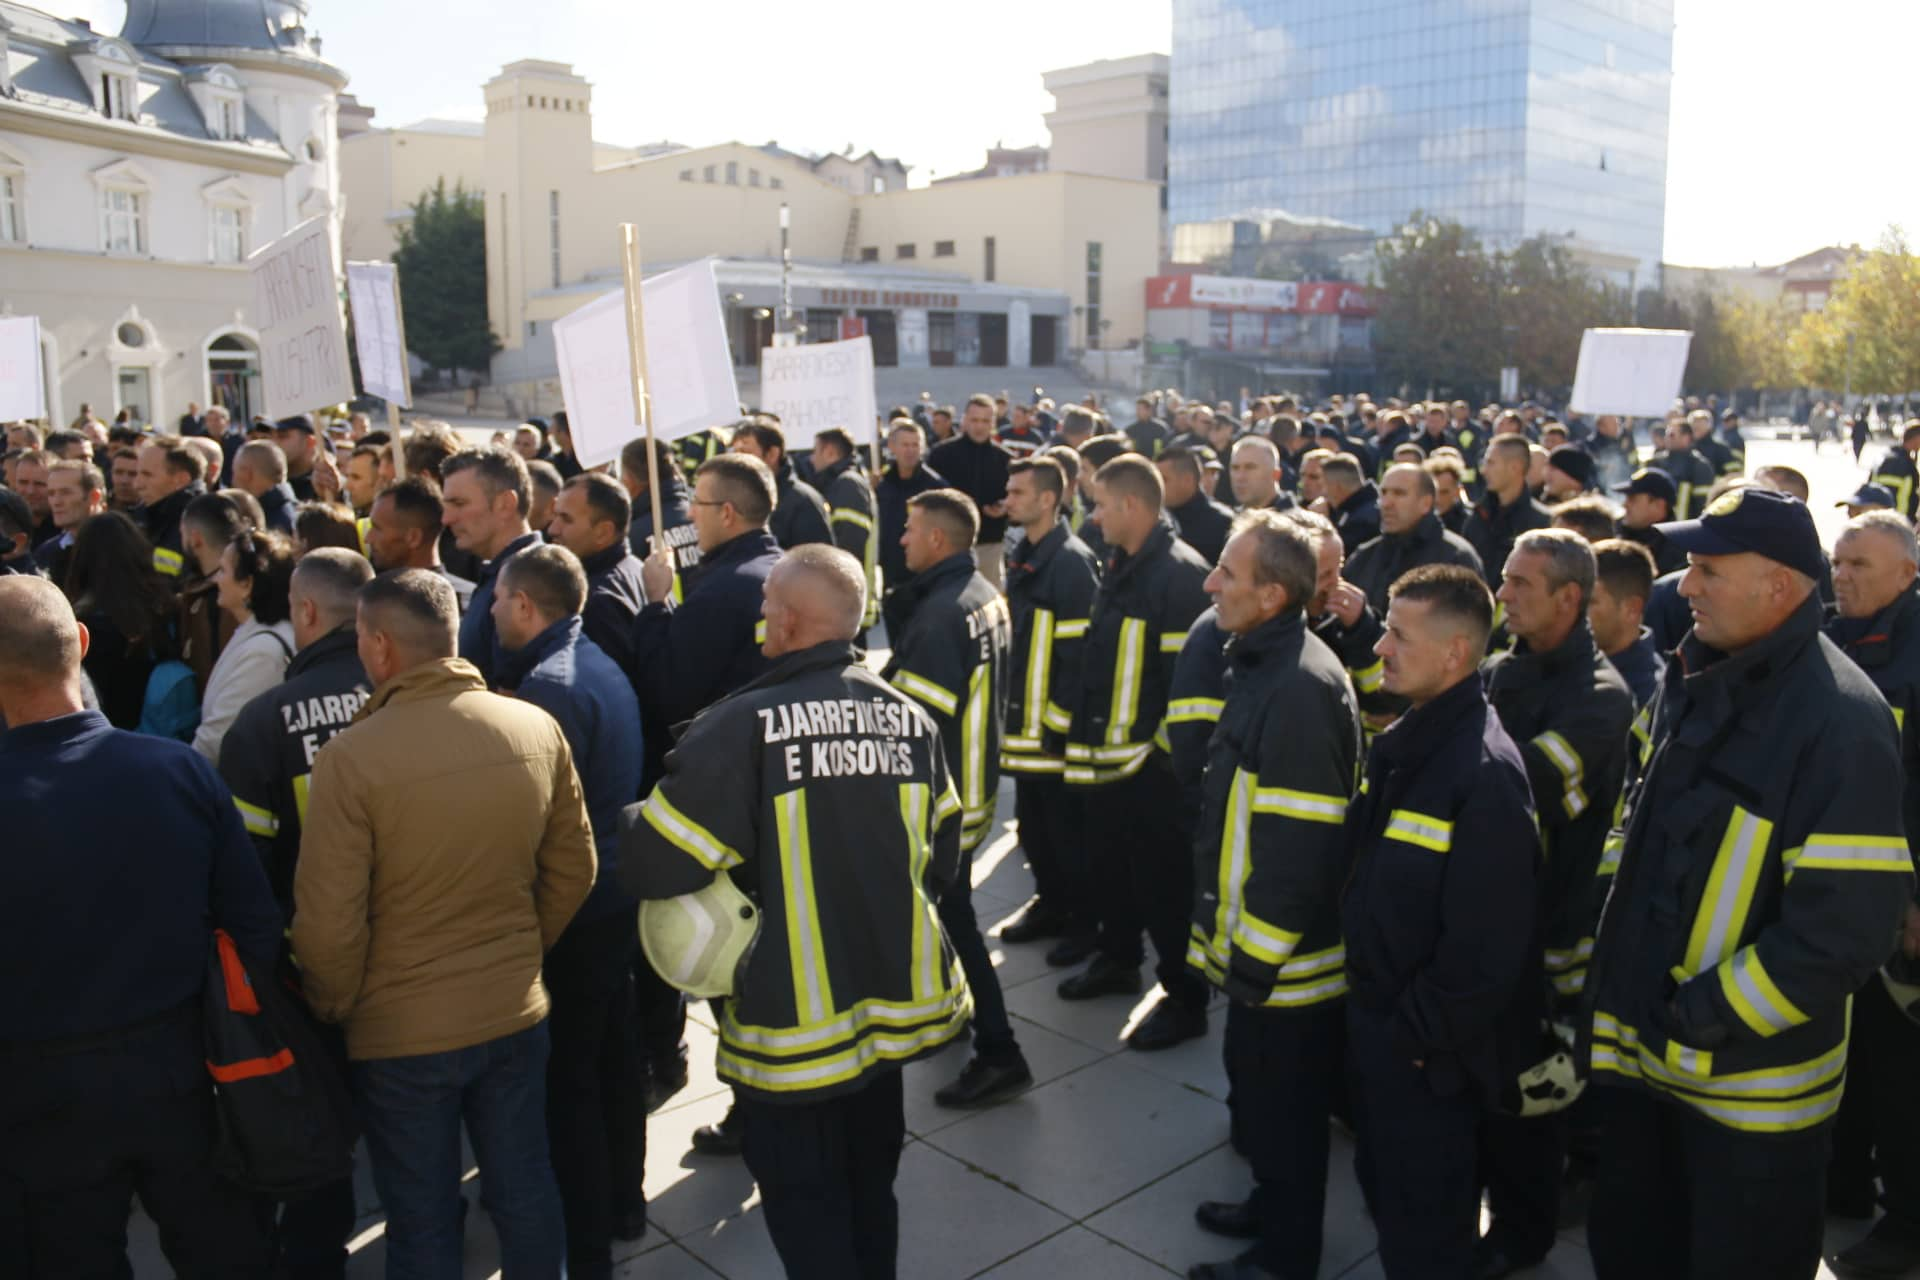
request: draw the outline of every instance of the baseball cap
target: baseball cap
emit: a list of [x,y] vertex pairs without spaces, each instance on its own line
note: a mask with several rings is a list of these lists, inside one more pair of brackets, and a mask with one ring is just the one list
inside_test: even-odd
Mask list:
[[1869,482],[1861,484],[1855,492],[1834,504],[1838,506],[1859,506],[1893,508],[1897,505],[1895,497],[1887,487],[1877,484]]
[[1585,487],[1591,486],[1594,479],[1594,464],[1591,456],[1579,448],[1569,445],[1563,445],[1552,450],[1549,455],[1548,465]]
[[1811,514],[1797,497],[1771,490],[1751,486],[1727,492],[1712,502],[1700,518],[1654,525],[1678,551],[1710,555],[1756,553],[1819,580],[1827,566]]
[[1742,420],[1742,416],[1737,409],[1730,407],[1721,412],[1721,423],[1738,421]]
[[704,889],[669,899],[643,901],[638,912],[638,932],[643,952],[658,974],[674,988],[698,997],[715,998],[733,994],[761,927],[758,909],[723,871]]
[[1670,507],[1678,501],[1678,491],[1675,482],[1666,472],[1653,468],[1644,468],[1634,473],[1629,481],[1612,486],[1614,491],[1626,495],[1644,494],[1665,500]]
[[1203,443],[1191,446],[1191,450],[1196,456],[1204,470],[1222,470],[1223,466],[1218,453],[1212,446]]
[[316,426],[312,414],[300,414],[278,420],[272,427],[276,432],[283,431],[303,431],[310,435],[316,434]]

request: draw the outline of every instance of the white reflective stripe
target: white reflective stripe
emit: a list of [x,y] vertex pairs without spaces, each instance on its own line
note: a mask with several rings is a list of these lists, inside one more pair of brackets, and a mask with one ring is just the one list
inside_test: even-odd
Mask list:
[[1578,754],[1560,733],[1548,731],[1537,736],[1533,742],[1556,768],[1562,776],[1564,787],[1564,807],[1569,818],[1577,817],[1588,807],[1589,801],[1581,786],[1583,775],[1583,764]]
[[1299,942],[1301,934],[1286,931],[1257,919],[1241,907],[1235,920],[1232,936],[1233,945],[1265,963],[1276,965],[1284,965]]
[[864,513],[848,508],[834,510],[831,514],[831,520],[848,523],[869,531],[873,529],[873,521]]
[[666,797],[662,789],[656,788],[643,805],[641,815],[660,835],[710,869],[719,870],[740,864],[742,859],[740,855],[706,829],[685,816]]
[[927,897],[924,877],[932,855],[929,833],[930,788],[924,783],[907,783],[900,787],[902,817],[909,843],[910,894],[914,903],[912,942],[914,997],[922,1001],[933,1000],[939,993],[939,954],[941,929],[934,905]]
[[1813,869],[1853,871],[1905,871],[1912,869],[1912,860],[1907,842],[1903,837],[1858,835],[1814,835],[1807,839],[1795,864],[1795,872]]
[[984,664],[976,667],[970,675],[967,703],[961,725],[962,735],[963,776],[961,790],[963,802],[969,814],[984,806],[991,817],[992,803],[987,794],[987,777],[989,770],[987,718],[992,700],[991,668]]
[[1809,1018],[1781,992],[1765,969],[1753,947],[1747,947],[1718,969],[1723,993],[1738,1016],[1759,1035],[1768,1036],[1807,1022]]
[[1357,690],[1364,693],[1376,692],[1384,686],[1384,668],[1383,661],[1377,661],[1369,666],[1362,668],[1350,668],[1349,673]]
[[1570,950],[1559,950],[1549,949],[1545,951],[1545,962],[1550,969],[1564,969],[1591,958],[1593,947],[1593,939],[1584,939],[1574,948]]
[[1736,806],[1717,852],[1689,940],[1684,968],[1688,974],[1701,974],[1719,964],[1735,949],[1772,833],[1773,823]]
[[1385,837],[1402,841],[1437,852],[1446,852],[1451,848],[1452,824],[1424,814],[1397,809],[1392,811],[1389,822],[1384,832]]
[[1184,646],[1186,632],[1167,632],[1161,634],[1160,643],[1160,652],[1178,654]]
[[894,686],[946,715],[954,715],[958,708],[958,695],[921,676],[904,669],[896,672],[890,681]]
[[1075,619],[1056,619],[1054,625],[1054,634],[1056,639],[1082,639],[1087,633],[1089,622],[1085,617]]
[[791,965],[794,972],[796,1000],[804,1000],[803,1014],[811,1023],[825,1020],[833,1011],[813,881],[805,789],[796,789],[774,798],[774,803],[784,886],[785,914]]
[[1128,743],[1117,746],[1088,746],[1084,744],[1070,743],[1066,745],[1066,759],[1076,762],[1115,764],[1127,762],[1137,757],[1152,744],[1145,743]]
[[1146,621],[1138,618],[1125,618],[1122,623],[1114,677],[1107,737],[1108,744],[1128,744],[1138,711],[1145,653]]
[[1217,721],[1224,709],[1224,699],[1205,697],[1191,697],[1172,700],[1169,704],[1166,724],[1175,724]]
[[722,1030],[726,1041],[774,1056],[796,1055],[840,1042],[874,1025],[902,1027],[948,1013],[964,986],[958,974],[949,974],[949,990],[929,1000],[911,1002],[868,1000],[851,1010],[820,1021],[793,1028],[770,1028],[740,1024],[732,1016],[737,1003],[730,1001]]
[[1255,792],[1253,806],[1255,812],[1336,825],[1344,823],[1348,804],[1344,798],[1334,795],[1293,790],[1285,788],[1259,788]]
[[1052,612],[1038,607],[1034,613],[1027,659],[1022,706],[1021,735],[1037,740],[1042,728],[1045,706],[1048,698],[1051,651],[1054,638],[1054,620]]
[[1215,912],[1214,937],[1209,941],[1212,948],[1222,953],[1235,933],[1241,906],[1241,890],[1249,870],[1248,843],[1253,777],[1245,770],[1236,768],[1231,780],[1223,822],[1218,879],[1218,905]]
[[1350,988],[1344,973],[1327,981],[1310,987],[1277,987],[1264,1002],[1266,1007],[1286,1007],[1313,1003],[1342,995]]
[[1344,946],[1337,946],[1326,950],[1298,955],[1291,958],[1278,970],[1277,978],[1283,981],[1304,979],[1344,966],[1345,954]]
[[245,828],[251,834],[265,838],[270,838],[277,835],[280,825],[279,820],[271,811],[261,807],[252,805],[235,797],[233,803],[242,817]]

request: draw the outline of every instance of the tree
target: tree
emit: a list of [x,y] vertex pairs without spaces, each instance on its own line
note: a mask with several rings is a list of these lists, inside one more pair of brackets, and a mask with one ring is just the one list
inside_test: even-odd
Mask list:
[[1717,385],[1721,387],[1743,386],[1769,390],[1791,390],[1803,385],[1797,375],[1791,355],[1791,342],[1801,318],[1779,298],[1764,302],[1756,299],[1740,299],[1727,307],[1725,326],[1732,352],[1733,376]]
[[402,228],[395,258],[410,350],[435,370],[484,369],[500,344],[487,322],[484,204],[481,197],[457,184],[449,194],[443,178],[413,203],[411,225]]
[[1458,222],[1438,220],[1416,211],[1397,235],[1381,239],[1376,248],[1377,307],[1373,327],[1376,359],[1386,384],[1477,398],[1497,386],[1503,351],[1499,314],[1502,272],[1477,239]]
[[1524,242],[1498,260],[1502,289],[1501,321],[1510,355],[1506,363],[1518,367],[1521,386],[1539,389],[1571,388],[1584,329],[1621,322],[1629,310],[1626,299],[1595,280],[1564,246],[1537,236]]
[[1890,228],[1875,251],[1855,255],[1823,310],[1803,316],[1789,346],[1800,378],[1809,385],[1831,389],[1846,387],[1865,395],[1902,395],[1920,388],[1920,257],[1910,251],[1900,228]]

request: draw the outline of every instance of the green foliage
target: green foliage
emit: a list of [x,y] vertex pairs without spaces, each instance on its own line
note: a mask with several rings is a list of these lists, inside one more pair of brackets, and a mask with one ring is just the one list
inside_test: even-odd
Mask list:
[[1853,257],[1846,275],[1836,286],[1824,310],[1803,316],[1788,345],[1794,367],[1805,384],[1828,389],[1851,387],[1852,392],[1869,395],[1901,395],[1920,388],[1920,256],[1911,252],[1899,227],[1888,229],[1878,249]]
[[412,225],[402,228],[395,260],[405,317],[408,345],[412,352],[435,369],[484,370],[501,345],[488,326],[487,309],[484,207],[481,196],[456,185],[450,194],[443,179],[412,204]]
[[1429,218],[1417,211],[1397,236],[1382,239],[1376,246],[1374,348],[1384,385],[1479,399],[1498,384],[1503,352],[1500,315],[1501,275],[1495,260],[1460,223]]

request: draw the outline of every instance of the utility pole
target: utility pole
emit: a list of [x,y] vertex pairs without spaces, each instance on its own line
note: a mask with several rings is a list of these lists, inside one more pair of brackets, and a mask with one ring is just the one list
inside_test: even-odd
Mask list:
[[787,202],[782,202],[779,208],[779,222],[781,238],[781,302],[775,329],[773,345],[783,347],[797,344],[797,338],[793,324],[791,278],[790,211]]

